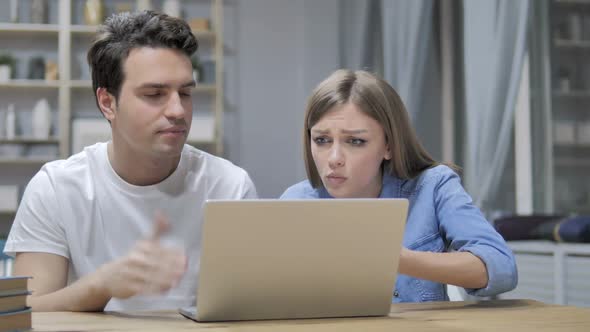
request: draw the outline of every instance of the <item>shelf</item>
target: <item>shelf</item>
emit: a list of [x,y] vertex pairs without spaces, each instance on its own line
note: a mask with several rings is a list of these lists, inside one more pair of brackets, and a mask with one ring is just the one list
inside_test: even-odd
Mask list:
[[10,139],[0,138],[0,144],[58,144],[59,142],[58,138],[38,139],[30,137],[19,137],[14,139]]
[[[197,84],[194,89],[195,92],[206,93],[214,93],[216,90],[216,85],[212,84],[197,83]],[[81,89],[90,89],[92,86],[92,82],[89,80],[73,80],[68,83],[72,88]]]
[[577,150],[590,149],[590,144],[576,143],[575,142],[571,143],[565,143],[555,142],[554,145],[555,148],[560,149],[566,149]]
[[59,87],[61,81],[55,80],[40,80],[14,79],[15,80],[4,81],[0,81],[0,87],[5,88],[40,88],[44,89],[47,88],[54,89]]
[[98,26],[92,25],[71,25],[70,27],[70,31],[74,34],[93,34],[97,32]]
[[54,160],[56,160],[59,158],[28,158],[24,157],[12,158],[0,157],[0,164],[17,165],[41,165]]
[[558,39],[554,39],[554,43],[555,47],[568,48],[590,49],[590,41],[586,40],[576,40]]
[[209,84],[197,83],[197,84],[194,89],[195,89],[195,92],[210,93],[214,93],[216,90],[216,86],[213,84]]
[[590,244],[586,243],[556,243],[551,241],[539,240],[533,240],[531,241],[507,241],[508,246],[515,252],[520,253],[554,254],[558,251],[564,254],[583,255],[590,255]]
[[90,80],[73,80],[69,81],[70,88],[86,88],[90,89],[92,86],[92,81]]
[[590,98],[590,91],[584,90],[573,90],[569,91],[554,91],[552,95],[556,98]]
[[59,26],[52,24],[35,24],[13,23],[0,23],[0,33],[7,32],[14,33],[33,34],[37,34],[41,33],[46,34],[55,34],[57,37],[59,30]]
[[[72,25],[69,30],[74,34],[78,34],[85,35],[83,34],[91,35],[97,33],[98,26],[90,25]],[[206,40],[214,40],[216,37],[216,33],[212,31],[196,30],[192,30],[193,34],[199,39]]]
[[561,5],[590,5],[590,0],[555,0],[555,3]]
[[193,29],[193,33],[197,39],[198,40],[215,40],[216,37],[216,33],[212,31],[194,30]]
[[586,168],[590,167],[590,158],[571,158],[560,157],[562,158],[557,157],[556,159],[555,157],[555,165],[559,167],[582,167]]

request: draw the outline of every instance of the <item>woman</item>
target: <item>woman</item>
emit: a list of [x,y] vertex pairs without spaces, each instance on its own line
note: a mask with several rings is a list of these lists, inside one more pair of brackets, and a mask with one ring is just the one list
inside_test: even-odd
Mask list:
[[309,99],[306,111],[304,129],[305,160],[308,179],[287,189],[281,198],[286,199],[339,198],[408,198],[410,205],[399,266],[399,272],[393,302],[415,302],[448,300],[445,283],[465,288],[470,295],[491,296],[514,289],[517,282],[517,271],[513,255],[502,238],[485,219],[461,185],[459,176],[449,167],[435,162],[420,144],[401,100],[393,88],[384,81],[365,71],[338,70],[317,86]]

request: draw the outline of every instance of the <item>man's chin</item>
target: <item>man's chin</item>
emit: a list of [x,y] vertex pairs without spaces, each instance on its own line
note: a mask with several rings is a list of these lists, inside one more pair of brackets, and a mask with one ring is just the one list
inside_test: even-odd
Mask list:
[[184,141],[182,144],[176,145],[162,144],[157,146],[154,150],[155,153],[163,157],[179,157],[182,152],[184,144]]

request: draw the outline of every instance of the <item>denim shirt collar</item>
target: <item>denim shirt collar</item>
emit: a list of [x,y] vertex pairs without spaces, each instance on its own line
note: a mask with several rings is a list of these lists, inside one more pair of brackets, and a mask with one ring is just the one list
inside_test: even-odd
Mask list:
[[[378,198],[397,198],[401,197],[401,186],[402,180],[389,174],[384,174],[382,180],[382,186],[380,194]],[[324,186],[318,188],[318,192],[319,198],[333,198],[328,192]]]

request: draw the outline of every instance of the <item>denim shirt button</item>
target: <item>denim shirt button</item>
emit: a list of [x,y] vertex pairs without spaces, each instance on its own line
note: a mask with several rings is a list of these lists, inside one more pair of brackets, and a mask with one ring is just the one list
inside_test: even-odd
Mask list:
[[396,290],[395,289],[393,294],[395,298],[396,296],[396,298],[399,297],[399,292]]

